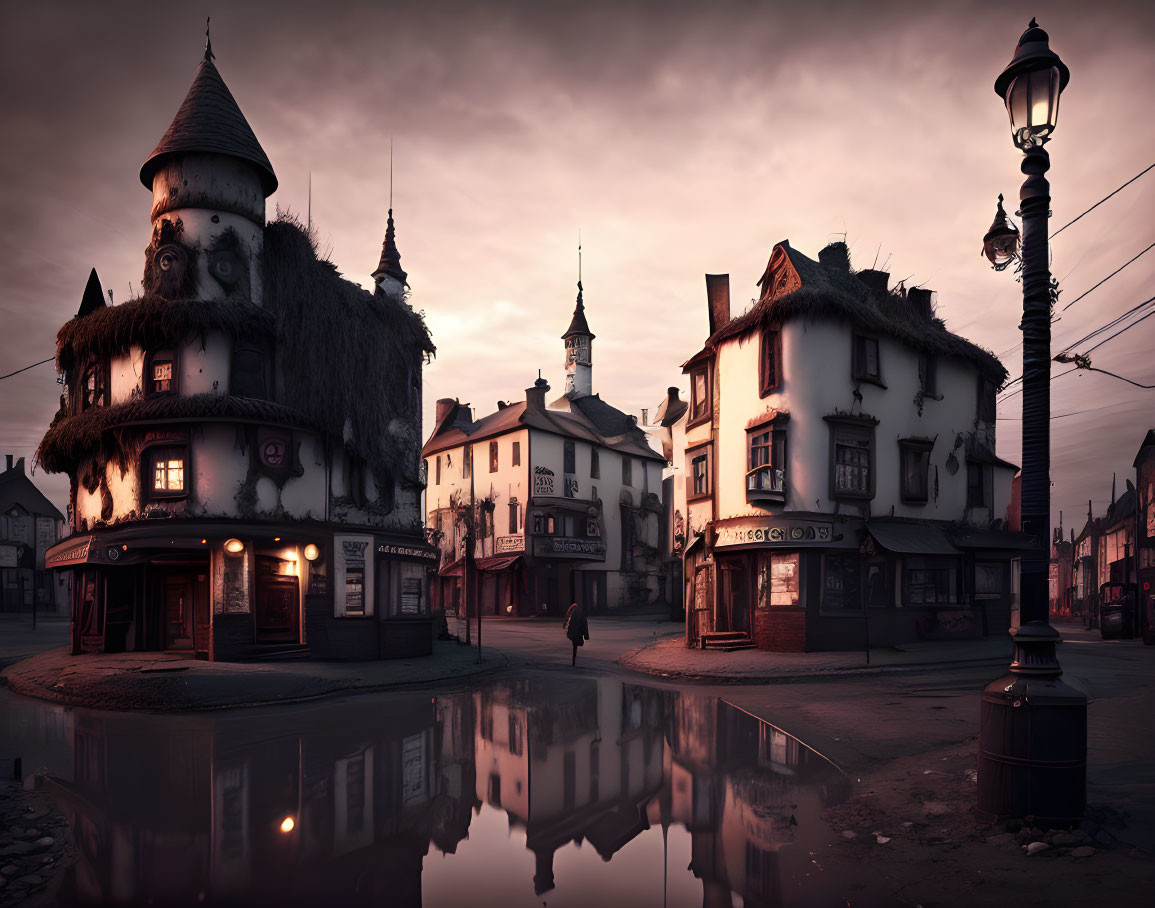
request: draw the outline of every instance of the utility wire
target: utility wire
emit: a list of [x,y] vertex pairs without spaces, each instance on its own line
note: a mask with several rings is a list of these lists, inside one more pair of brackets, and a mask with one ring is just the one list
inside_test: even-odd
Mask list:
[[26,366],[4,375],[0,376],[0,380],[6,379],[41,365],[54,361],[55,357],[51,357]]
[[1099,342],[1087,350],[1083,355],[1088,355],[1096,349],[1118,336],[1129,330],[1148,318],[1155,314],[1155,309],[1140,318]]
[[1154,242],[1134,257],[1070,302],[1059,311],[1065,311],[1086,296],[1119,273],[1155,246]]
[[1050,239],[1052,239],[1119,192],[1151,170],[1155,168],[1155,163],[1153,163],[1115,190],[1093,205],[1085,211],[1050,235]]
[[[1056,375],[1052,375],[1050,379],[1053,382],[1058,378],[1078,370],[1078,366]],[[1002,398],[1001,398],[1000,402],[1010,398],[1022,392],[1023,388],[1019,388],[1014,391]],[[1021,381],[1022,376],[1018,376],[1011,384]]]
[[1090,340],[1107,330],[1117,325],[1133,314],[1135,314],[1145,307],[1155,302],[1155,297],[1152,297],[1128,310],[1116,318],[1080,339],[1066,346],[1061,352],[1068,352],[1073,348]]

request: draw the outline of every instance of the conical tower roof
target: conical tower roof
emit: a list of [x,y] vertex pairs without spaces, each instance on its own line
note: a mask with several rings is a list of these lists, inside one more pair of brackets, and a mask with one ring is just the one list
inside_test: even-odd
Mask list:
[[578,280],[578,292],[574,314],[568,329],[562,336],[563,340],[576,335],[586,335],[592,339],[595,337],[589,328],[585,313],[583,298],[582,282]]
[[78,312],[76,317],[82,317],[105,306],[105,300],[103,291],[95,268],[92,268],[86,285]]
[[377,281],[384,275],[388,275],[394,278],[403,285],[407,285],[407,274],[401,266],[399,251],[396,242],[394,221],[391,207],[388,212],[387,227],[379,264],[372,276]]
[[187,94],[168,129],[141,169],[140,178],[145,187],[151,189],[154,174],[169,157],[186,153],[211,153],[232,156],[248,162],[259,170],[266,198],[276,190],[278,182],[268,158],[213,62],[213,54],[209,46]]

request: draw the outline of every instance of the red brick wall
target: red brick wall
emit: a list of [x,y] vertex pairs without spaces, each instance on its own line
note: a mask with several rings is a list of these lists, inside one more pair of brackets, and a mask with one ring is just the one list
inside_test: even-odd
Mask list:
[[755,609],[754,622],[754,640],[757,648],[780,652],[806,652],[805,619],[805,608],[772,607],[764,609]]

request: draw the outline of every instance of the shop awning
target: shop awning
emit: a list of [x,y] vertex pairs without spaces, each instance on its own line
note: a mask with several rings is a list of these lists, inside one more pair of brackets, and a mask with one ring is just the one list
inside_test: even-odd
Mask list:
[[519,553],[513,555],[497,556],[478,559],[475,562],[477,569],[482,571],[491,572],[501,571],[509,568],[521,557]]
[[459,559],[441,568],[439,572],[440,577],[462,576],[464,572],[464,559]]
[[46,552],[46,567],[51,569],[86,563],[88,560],[90,548],[94,538],[90,534],[82,537],[70,537],[49,548]]
[[950,541],[943,530],[934,525],[872,520],[867,522],[868,533],[880,546],[894,553],[918,555],[960,555],[961,551]]

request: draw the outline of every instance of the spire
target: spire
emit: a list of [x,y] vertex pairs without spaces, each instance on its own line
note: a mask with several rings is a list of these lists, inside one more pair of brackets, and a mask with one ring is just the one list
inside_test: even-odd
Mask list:
[[372,276],[376,282],[386,275],[393,278],[403,285],[407,286],[407,274],[401,266],[399,251],[396,244],[393,214],[391,206],[388,211],[387,228],[379,264]]
[[278,182],[268,158],[216,67],[206,25],[206,43],[205,54],[188,92],[167,131],[141,168],[140,178],[145,187],[151,189],[154,174],[169,158],[186,153],[205,153],[227,155],[249,162],[259,173],[266,198],[276,190]]
[[95,267],[90,273],[78,312],[76,317],[83,317],[105,306],[103,291]]
[[205,34],[206,38],[206,45],[204,59],[207,61],[211,61],[214,57],[211,46],[211,35],[210,30],[211,20],[211,16],[206,16],[206,30]]
[[587,335],[591,340],[595,337],[590,330],[585,315],[583,296],[583,289],[581,277],[581,254],[580,231],[579,233],[578,256],[578,277],[577,286],[578,290],[573,318],[567,331],[561,336],[564,341],[576,335]]

